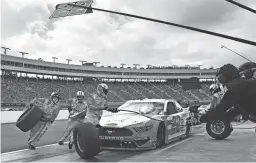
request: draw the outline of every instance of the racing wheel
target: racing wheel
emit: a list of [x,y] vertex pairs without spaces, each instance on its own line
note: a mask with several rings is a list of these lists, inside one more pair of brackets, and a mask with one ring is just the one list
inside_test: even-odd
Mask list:
[[74,139],[74,143],[75,149],[80,158],[85,159],[90,159],[97,155],[101,152],[100,146],[99,131],[100,127],[96,127],[91,123],[87,122],[89,123],[85,123],[77,125],[74,129],[73,135]]
[[220,140],[226,139],[226,138],[230,136],[230,135],[233,130],[230,119],[228,119],[225,115],[225,114],[218,113],[217,111],[213,109],[214,110],[210,110],[200,117],[200,122],[202,123],[206,123],[206,130],[209,136],[210,136],[215,139]]
[[233,130],[233,129],[230,122],[228,120],[220,119],[215,119],[217,120],[209,121],[206,123],[206,130],[209,136],[210,136],[215,139],[220,140],[222,140],[230,136],[230,135]]
[[19,118],[16,123],[16,125],[21,131],[26,132],[30,130],[35,126],[42,116],[43,115],[43,111],[37,106],[34,105],[30,106],[30,108],[23,112],[23,113]]

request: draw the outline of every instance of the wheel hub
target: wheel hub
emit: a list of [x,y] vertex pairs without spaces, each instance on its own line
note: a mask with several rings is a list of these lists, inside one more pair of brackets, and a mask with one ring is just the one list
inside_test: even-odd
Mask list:
[[212,132],[216,134],[222,134],[225,129],[225,125],[222,121],[218,120],[213,122],[212,121],[211,128]]

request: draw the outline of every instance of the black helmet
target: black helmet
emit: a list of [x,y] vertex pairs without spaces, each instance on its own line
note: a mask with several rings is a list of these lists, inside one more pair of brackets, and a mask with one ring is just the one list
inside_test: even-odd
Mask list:
[[252,70],[256,68],[256,63],[254,62],[247,62],[243,64],[239,67],[239,70],[240,74],[245,76],[247,79],[251,79],[253,76],[254,71]]
[[220,67],[220,68],[216,75],[218,76],[218,79],[220,83],[225,84],[233,80],[234,79],[236,79],[240,77],[239,72],[239,71],[234,65],[230,64],[225,64],[224,66]]

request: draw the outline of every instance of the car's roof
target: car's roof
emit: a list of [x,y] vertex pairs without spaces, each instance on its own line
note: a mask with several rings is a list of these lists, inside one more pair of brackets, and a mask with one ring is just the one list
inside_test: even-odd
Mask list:
[[165,103],[167,101],[175,102],[175,100],[171,99],[145,99],[141,100],[130,100],[126,102],[156,102]]

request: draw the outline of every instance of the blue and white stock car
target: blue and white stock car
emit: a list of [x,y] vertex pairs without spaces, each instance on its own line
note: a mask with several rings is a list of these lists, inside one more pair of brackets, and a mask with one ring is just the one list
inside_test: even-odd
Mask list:
[[121,111],[117,113],[112,113],[109,115],[104,115],[101,120],[100,125],[104,128],[100,133],[101,145],[104,149],[113,150],[148,150],[157,148],[181,138],[188,136],[190,133],[190,125],[187,125],[187,122],[190,115],[189,111],[184,110],[177,101],[173,100],[163,99],[148,99],[144,100],[131,100],[127,102],[118,108],[120,110],[128,110],[126,111]]

